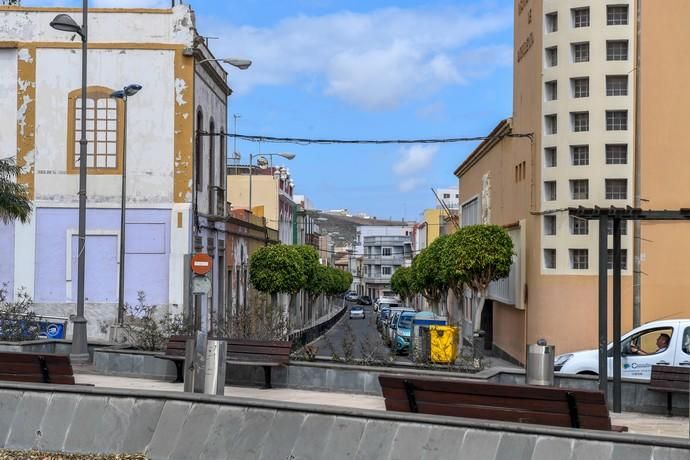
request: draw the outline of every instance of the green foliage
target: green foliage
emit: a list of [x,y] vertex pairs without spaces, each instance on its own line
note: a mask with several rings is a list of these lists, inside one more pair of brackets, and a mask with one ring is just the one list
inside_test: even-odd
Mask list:
[[318,252],[316,250],[313,246],[305,245],[298,246],[295,246],[295,249],[301,258],[303,264],[306,281],[304,288],[312,299],[322,294],[325,290],[325,273],[322,269],[324,266],[320,265]]
[[279,244],[262,247],[253,254],[250,259],[250,280],[254,288],[259,291],[274,294],[283,293],[294,294],[300,291],[307,284],[307,275],[303,256],[300,250],[293,246]]
[[7,290],[4,286],[0,288],[0,340],[5,341],[24,341],[35,340],[39,337],[40,329],[38,323],[38,319],[32,309],[33,301],[27,292],[24,289],[18,290],[16,302],[11,302],[7,300]]
[[441,300],[448,290],[449,286],[445,277],[445,272],[441,266],[448,238],[447,234],[435,239],[431,245],[421,251],[413,260],[411,269],[412,273],[412,288],[413,292],[420,292],[430,303],[437,304]]
[[395,292],[404,300],[409,300],[417,293],[414,281],[412,268],[408,267],[399,267],[393,274],[391,278],[391,286],[394,292]]
[[512,262],[513,250],[513,243],[506,231],[502,227],[495,225],[475,225],[462,228],[448,237],[442,264],[445,278],[453,287],[463,283],[481,294],[485,293],[490,283],[508,276]]
[[27,189],[25,185],[17,183],[15,179],[21,174],[22,168],[16,165],[12,159],[2,159],[0,162],[0,221],[7,223],[17,219],[24,223],[28,222],[31,212],[31,202],[28,196]]
[[330,267],[325,267],[326,269],[325,275],[326,281],[326,287],[324,292],[329,295],[336,295],[347,291],[352,283],[352,277],[351,273]]

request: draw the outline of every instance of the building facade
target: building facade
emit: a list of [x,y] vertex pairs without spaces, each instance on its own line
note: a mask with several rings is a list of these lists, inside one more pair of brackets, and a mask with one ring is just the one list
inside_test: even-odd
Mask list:
[[414,225],[407,225],[403,226],[361,226],[357,228],[356,255],[361,255],[361,263],[363,267],[363,289],[365,294],[374,299],[388,295],[393,295],[391,288],[390,280],[395,270],[403,266],[410,266],[413,255],[412,244]]
[[[167,9],[94,9],[90,11],[88,84],[87,101],[81,101],[81,44],[67,33],[51,29],[50,22],[60,12],[78,17],[82,9],[11,7],[0,7],[0,110],[7,116],[0,128],[0,156],[14,158],[25,171],[18,180],[27,186],[34,207],[30,223],[2,226],[0,242],[0,281],[8,283],[10,293],[23,287],[34,299],[37,313],[67,317],[75,313],[77,277],[79,150],[81,104],[87,104],[87,212],[85,306],[89,337],[104,337],[117,315],[119,264],[125,263],[125,302],[136,303],[139,290],[145,292],[147,303],[159,305],[162,311],[179,313],[191,298],[183,280],[188,269],[186,257],[194,251],[210,252],[214,258],[212,302],[217,304],[223,295],[222,281],[224,226],[212,218],[224,215],[220,164],[224,166],[225,141],[218,137],[201,138],[200,132],[223,132],[226,126],[227,98],[230,92],[223,69],[213,63],[198,64],[201,60],[213,57],[195,28],[193,12],[187,5]],[[121,184],[125,152],[127,156],[127,199],[125,261],[119,260]],[[124,142],[124,102],[109,97],[111,92],[132,83],[142,84],[143,89],[128,101],[127,146]]]
[[[491,222],[507,228],[517,249],[511,277],[492,286],[490,308],[485,308],[482,318],[468,318],[487,331],[488,343],[523,362],[525,345],[544,337],[561,352],[597,347],[597,223],[570,218],[567,207],[641,206],[646,209],[669,209],[687,207],[688,184],[683,178],[689,160],[681,153],[689,141],[683,133],[681,111],[690,96],[671,90],[680,84],[690,59],[672,52],[673,46],[690,38],[681,18],[690,13],[690,5],[681,1],[583,1],[529,0],[515,2],[515,32],[513,116],[499,123],[492,133],[457,169],[462,225]],[[629,330],[635,323],[670,317],[687,317],[688,265],[684,260],[671,263],[672,254],[687,251],[688,241],[682,236],[690,227],[684,223],[644,223],[638,227],[629,222],[623,229],[623,330]],[[635,261],[639,261],[639,297],[635,299]]]

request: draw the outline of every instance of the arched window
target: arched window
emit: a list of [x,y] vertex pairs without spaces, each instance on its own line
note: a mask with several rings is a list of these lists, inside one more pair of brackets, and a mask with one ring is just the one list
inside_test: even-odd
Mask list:
[[197,192],[202,190],[203,174],[203,165],[202,161],[203,155],[203,137],[199,134],[203,129],[203,113],[201,109],[198,109],[197,114],[196,127],[197,137],[196,135],[195,158],[195,165],[194,165],[196,173],[195,175],[196,187]]
[[225,215],[226,203],[226,197],[225,193],[226,185],[227,150],[226,148],[227,142],[224,129],[221,126],[219,139],[220,143],[219,156],[218,162],[219,168],[218,187],[219,185],[218,197],[220,201],[218,208],[218,215],[223,216]]
[[215,214],[216,208],[216,199],[217,194],[214,182],[215,182],[216,176],[215,169],[216,171],[215,147],[216,139],[214,135],[215,131],[215,123],[212,117],[209,123],[209,159],[208,157],[209,165],[208,197],[208,214]]
[[[113,90],[106,87],[92,86],[87,88],[86,111],[86,137],[87,143],[86,162],[89,174],[122,174],[123,134],[123,101],[109,98]],[[72,174],[78,174],[80,165],[81,116],[82,110],[81,89],[75,89],[68,94],[67,173]]]

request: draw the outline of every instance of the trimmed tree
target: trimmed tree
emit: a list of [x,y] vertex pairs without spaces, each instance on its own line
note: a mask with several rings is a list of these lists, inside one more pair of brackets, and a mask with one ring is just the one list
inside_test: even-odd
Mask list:
[[391,278],[391,284],[392,290],[398,294],[402,298],[405,303],[409,304],[416,294],[412,270],[411,267],[399,267],[393,274]]
[[31,202],[28,196],[27,189],[25,185],[17,183],[16,179],[21,173],[21,167],[17,166],[12,159],[2,159],[0,162],[0,222],[8,223],[14,220],[19,220],[23,223],[28,222],[31,212]]
[[445,235],[438,238],[429,246],[421,251],[413,260],[411,269],[412,273],[412,291],[421,293],[430,304],[435,312],[439,312],[439,304],[443,297],[447,294],[448,286],[441,265],[441,257],[445,250],[445,246],[449,236]]
[[302,260],[305,278],[305,283],[304,288],[308,295],[310,303],[313,303],[325,290],[324,284],[325,280],[323,276],[325,274],[319,269],[322,267],[319,262],[319,258],[318,253],[314,247],[307,245],[293,246]]
[[511,238],[502,227],[495,225],[475,225],[462,228],[448,237],[443,259],[443,265],[444,277],[457,295],[462,293],[462,287],[466,286],[471,289],[477,294],[473,299],[473,309],[472,314],[474,331],[479,330],[481,315],[490,283],[509,276],[513,253],[513,244]]
[[304,265],[304,260],[300,252],[293,246],[280,244],[262,247],[250,256],[250,282],[257,291],[271,294],[275,304],[275,296],[279,293],[296,294],[306,285],[307,277]]

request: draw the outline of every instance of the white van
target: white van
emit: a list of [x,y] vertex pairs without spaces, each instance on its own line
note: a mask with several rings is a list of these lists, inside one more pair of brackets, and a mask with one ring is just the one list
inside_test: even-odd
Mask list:
[[[661,365],[690,367],[690,319],[680,319],[678,320],[666,320],[651,322],[637,328],[623,335],[621,339],[621,376],[625,378],[649,380],[651,376],[651,365]],[[598,349],[563,354],[556,357],[555,366],[555,371],[566,374],[581,374],[598,375]],[[611,342],[608,346],[608,376],[613,375],[613,345]],[[663,346],[667,340],[668,346]]]

